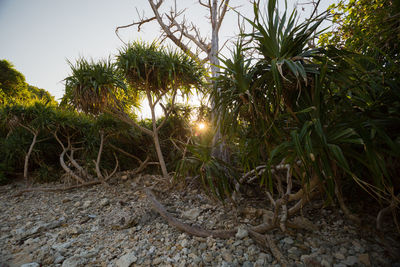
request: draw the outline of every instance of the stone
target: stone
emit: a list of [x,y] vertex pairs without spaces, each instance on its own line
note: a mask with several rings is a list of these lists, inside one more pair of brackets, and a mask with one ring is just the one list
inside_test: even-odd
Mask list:
[[358,257],[354,256],[348,256],[345,261],[343,261],[346,265],[351,266],[352,266],[358,263]]
[[100,200],[99,205],[102,207],[107,206],[110,202],[108,198],[104,198]]
[[81,267],[86,266],[86,259],[82,258],[78,256],[74,256],[70,257],[63,261],[62,267]]
[[192,220],[196,220],[196,218],[200,215],[201,211],[199,208],[193,208],[188,210],[184,212],[183,212],[182,216],[188,219]]
[[334,256],[336,259],[343,260],[345,259],[345,257],[342,253],[338,252],[333,254],[335,255]]
[[239,226],[236,234],[235,237],[238,239],[242,239],[248,236],[248,232],[247,228],[246,230],[244,226],[240,226],[240,228]]
[[84,202],[82,206],[82,207],[86,209],[86,207],[87,209],[90,205],[91,207],[92,201],[88,200]]
[[156,257],[158,258],[153,259],[153,265],[158,265],[162,263],[163,261],[164,263],[164,259],[160,257]]
[[283,239],[282,242],[283,242],[290,245],[294,243],[293,239],[289,237],[287,237]]
[[329,263],[326,259],[322,259],[320,263],[323,267],[331,267],[332,266],[331,263]]
[[202,254],[202,257],[204,261],[209,263],[212,262],[213,262],[214,258],[210,252],[206,252]]
[[225,261],[230,262],[234,261],[233,260],[233,257],[231,253],[227,251],[226,251],[222,253],[222,257]]
[[65,252],[67,248],[68,249],[75,241],[75,239],[72,239],[68,241],[63,243],[56,243],[51,246],[51,248],[61,253]]
[[23,264],[19,267],[38,267],[41,265],[35,262],[31,262],[33,263],[29,263]]
[[184,248],[188,245],[189,241],[187,239],[183,239],[180,243],[180,245]]
[[65,257],[61,255],[58,253],[55,255],[54,263],[57,264],[58,264],[64,261]]
[[363,254],[358,255],[358,258],[359,262],[367,266],[371,266],[370,257],[369,259],[369,254],[365,253]]
[[115,263],[117,267],[128,267],[133,263],[135,263],[138,259],[135,252],[130,252],[124,255],[115,262],[117,263]]
[[249,261],[245,261],[242,266],[243,267],[253,267],[253,263],[252,263]]

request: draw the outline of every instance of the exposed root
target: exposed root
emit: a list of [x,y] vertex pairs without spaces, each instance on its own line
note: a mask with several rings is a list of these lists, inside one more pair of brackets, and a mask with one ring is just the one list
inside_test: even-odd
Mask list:
[[341,209],[347,218],[359,225],[361,225],[361,219],[352,213],[347,207],[344,201],[341,191],[340,192],[339,179],[337,178],[335,178],[335,194],[337,198]]
[[154,209],[166,220],[167,220],[170,225],[178,229],[191,235],[202,237],[207,237],[211,236],[219,238],[226,239],[231,237],[235,235],[237,231],[236,229],[232,230],[209,230],[203,229],[199,227],[189,225],[180,221],[167,211],[163,205],[157,200],[153,193],[149,188],[145,188],[144,190]]
[[276,259],[277,259],[281,266],[284,267],[288,266],[288,262],[279,249],[275,243],[270,235],[266,234],[263,235],[252,230],[248,230],[250,235],[256,243],[258,243],[261,247],[268,248]]
[[65,187],[46,188],[32,188],[24,189],[15,194],[14,197],[20,196],[24,193],[31,192],[55,192],[66,191],[79,188],[95,185],[102,183],[99,181],[90,181],[92,182],[88,182],[81,184]]
[[[396,208],[399,204],[399,200],[400,194],[396,195],[398,196],[393,197],[391,202],[390,205],[380,210],[377,216],[376,221],[376,226],[377,230],[382,231],[383,231],[383,225],[382,227],[383,222],[383,218],[390,212],[394,212]],[[395,221],[397,227],[398,227],[395,214],[393,214],[393,217]]]

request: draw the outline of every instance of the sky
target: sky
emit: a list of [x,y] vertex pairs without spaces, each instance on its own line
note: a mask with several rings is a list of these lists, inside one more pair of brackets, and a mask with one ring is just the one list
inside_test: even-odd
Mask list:
[[[30,84],[47,90],[58,100],[64,95],[64,85],[63,81],[70,73],[70,68],[66,60],[73,62],[80,57],[98,59],[116,55],[118,51],[124,44],[115,34],[115,27],[131,23],[139,17],[138,13],[147,17],[151,17],[152,13],[147,0],[67,0],[0,0],[0,59],[5,59],[11,62],[17,70],[24,74],[26,81]],[[187,20],[192,21],[199,27],[203,35],[210,35],[210,27],[205,16],[205,9],[197,4],[198,0],[176,0],[178,7],[186,8]],[[144,26],[139,33],[136,28],[121,29],[120,34],[121,38],[126,42],[137,40],[151,41],[160,36],[160,27],[154,22]],[[237,34],[237,16],[231,11],[226,17],[220,31],[220,45]],[[231,6],[237,7],[244,16],[252,17],[252,8],[247,0],[231,0]],[[336,0],[321,0],[320,10],[325,10],[327,6]],[[163,6],[168,7],[173,6],[173,2],[166,0]],[[299,8],[299,13],[305,15],[309,13],[309,8],[303,11]],[[297,2],[306,2],[288,0],[289,5],[293,5]],[[148,117],[148,111],[145,110],[141,117]]]

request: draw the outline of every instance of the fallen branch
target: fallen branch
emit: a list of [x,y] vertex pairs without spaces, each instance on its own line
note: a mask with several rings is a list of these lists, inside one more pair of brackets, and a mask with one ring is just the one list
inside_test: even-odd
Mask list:
[[180,221],[167,211],[163,205],[157,200],[153,193],[149,188],[145,188],[144,190],[154,209],[166,220],[167,220],[170,225],[182,231],[195,236],[203,237],[207,237],[211,236],[219,238],[226,239],[231,237],[235,235],[237,231],[236,229],[232,230],[209,230],[203,229],[199,227],[189,225]]
[[74,185],[67,187],[46,188],[32,188],[24,189],[15,194],[14,197],[20,196],[25,193],[30,192],[53,192],[66,191],[70,190],[84,187],[94,185],[100,184],[102,182],[98,181],[92,181],[90,182],[84,183],[82,184]]

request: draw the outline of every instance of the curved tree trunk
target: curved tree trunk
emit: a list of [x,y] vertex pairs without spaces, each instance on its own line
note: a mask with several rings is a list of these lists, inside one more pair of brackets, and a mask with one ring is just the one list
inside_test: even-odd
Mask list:
[[156,151],[159,161],[162,172],[164,178],[169,179],[169,175],[166,166],[162,152],[159,140],[158,132],[158,128],[156,124],[155,107],[155,103],[153,103],[152,97],[149,89],[147,87],[146,92],[148,100],[148,101],[151,111],[152,120],[153,134],[152,134]]
[[25,157],[24,168],[24,175],[23,175],[26,182],[28,181],[28,171],[29,159],[31,154],[33,150],[33,148],[36,143],[37,138],[38,134],[38,131],[32,131],[33,135],[33,139],[28,151]]

